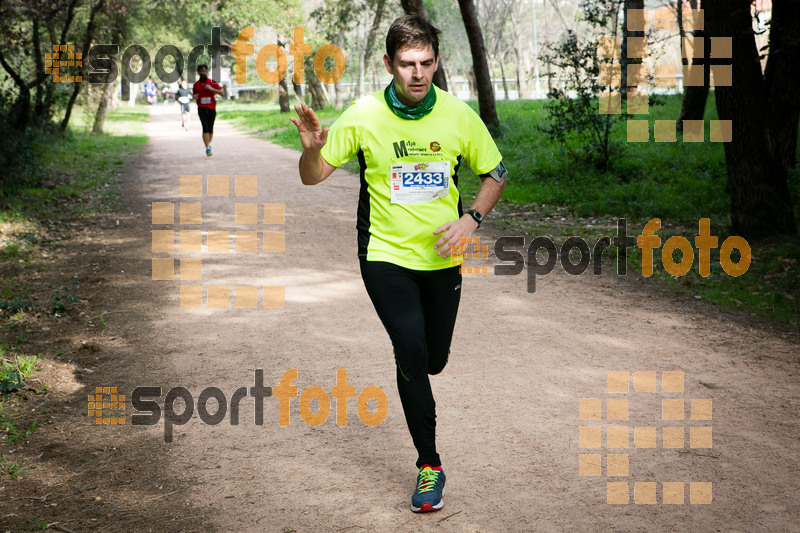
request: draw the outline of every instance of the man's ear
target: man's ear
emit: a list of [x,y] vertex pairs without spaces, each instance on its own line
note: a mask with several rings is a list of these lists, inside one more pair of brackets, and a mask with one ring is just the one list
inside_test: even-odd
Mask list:
[[391,60],[388,55],[389,54],[384,54],[383,58],[384,64],[388,73],[391,75],[393,75],[392,61]]

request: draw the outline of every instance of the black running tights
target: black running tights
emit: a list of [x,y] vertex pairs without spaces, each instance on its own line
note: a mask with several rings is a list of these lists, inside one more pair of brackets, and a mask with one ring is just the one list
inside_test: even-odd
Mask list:
[[435,429],[436,423],[435,404],[428,375],[440,374],[447,362],[461,293],[461,275],[458,267],[429,271],[412,270],[386,262],[368,261],[360,259],[362,279],[379,317],[389,335],[394,348],[399,394],[410,433],[418,454],[417,466],[428,465],[434,467],[441,465],[435,442]]

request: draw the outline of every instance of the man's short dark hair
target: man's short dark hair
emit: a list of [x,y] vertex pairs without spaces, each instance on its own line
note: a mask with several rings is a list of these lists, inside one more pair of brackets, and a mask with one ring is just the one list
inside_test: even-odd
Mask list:
[[441,32],[429,22],[421,17],[414,15],[404,15],[394,20],[388,31],[386,39],[386,48],[387,54],[393,62],[396,52],[406,47],[417,48],[424,48],[429,45],[433,47],[434,57],[438,56],[439,52],[438,34]]
[[196,68],[197,72],[201,71],[199,70],[205,68],[207,72],[208,70],[208,65],[204,64],[198,64]]

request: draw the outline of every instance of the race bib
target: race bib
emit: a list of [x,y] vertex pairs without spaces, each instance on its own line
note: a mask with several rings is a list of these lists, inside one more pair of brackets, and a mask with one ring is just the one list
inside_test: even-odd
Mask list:
[[180,96],[178,99],[179,102],[183,104],[188,104],[190,101],[189,97],[185,96]]
[[427,202],[445,197],[449,194],[450,172],[450,161],[438,161],[434,162],[405,163],[391,165],[391,204],[407,204]]
[[210,104],[212,99],[211,97],[203,97],[200,99],[200,103],[203,104]]

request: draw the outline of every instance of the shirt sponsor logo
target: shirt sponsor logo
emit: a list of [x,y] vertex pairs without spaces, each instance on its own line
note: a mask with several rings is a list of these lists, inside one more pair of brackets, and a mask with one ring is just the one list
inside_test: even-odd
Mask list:
[[399,158],[408,156],[408,152],[407,150],[405,141],[395,142],[394,141],[393,145],[396,157]]

